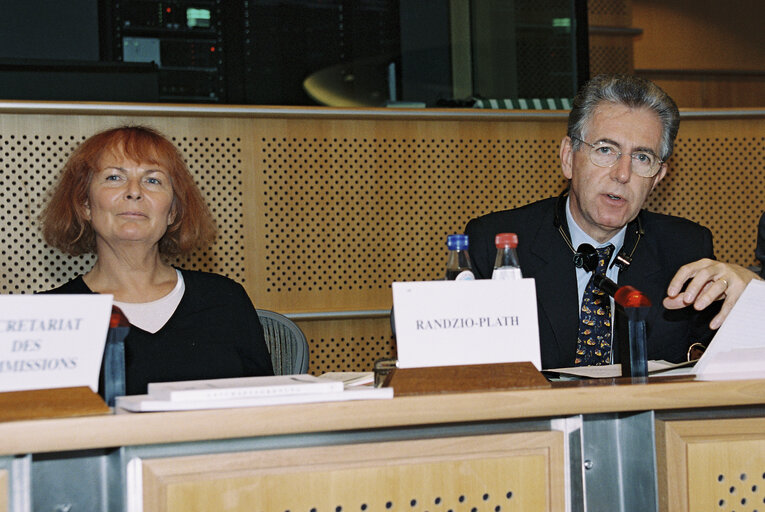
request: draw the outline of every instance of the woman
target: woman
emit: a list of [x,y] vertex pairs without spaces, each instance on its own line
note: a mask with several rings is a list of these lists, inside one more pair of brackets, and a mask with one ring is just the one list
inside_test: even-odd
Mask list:
[[47,243],[71,255],[95,252],[97,259],[91,270],[49,293],[105,293],[114,295],[114,304],[124,312],[131,324],[125,343],[127,394],[144,394],[150,382],[222,378],[274,374],[257,313],[242,286],[225,277],[209,273],[176,269],[166,262],[164,257],[180,255],[208,245],[215,239],[215,224],[179,152],[171,142],[155,130],[139,126],[125,126],[104,131],[89,138],[76,148],[66,163],[52,196],[41,216],[43,235]]

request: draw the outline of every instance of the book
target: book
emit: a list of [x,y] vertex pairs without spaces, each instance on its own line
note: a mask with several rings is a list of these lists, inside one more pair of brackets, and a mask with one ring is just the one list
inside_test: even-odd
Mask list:
[[326,372],[318,377],[319,379],[326,380],[334,380],[342,382],[346,390],[357,386],[370,386],[374,384],[374,372]]
[[148,396],[155,400],[172,401],[203,401],[240,399],[254,397],[264,397],[307,394],[333,393],[343,391],[343,382],[317,378],[308,374],[296,374],[292,375],[266,376],[184,381],[153,383],[148,383]]
[[149,395],[135,395],[116,397],[115,408],[118,413],[125,412],[149,412],[236,408],[322,402],[380,399],[393,399],[393,388],[376,388],[364,386],[354,388],[337,392],[309,393],[263,396],[253,396],[233,399],[191,400],[161,400]]

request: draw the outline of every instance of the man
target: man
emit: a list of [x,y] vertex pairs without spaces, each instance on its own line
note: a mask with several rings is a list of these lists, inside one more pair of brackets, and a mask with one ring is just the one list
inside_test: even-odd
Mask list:
[[[518,254],[524,277],[535,277],[543,368],[612,363],[618,340],[627,337],[627,323],[622,313],[617,314],[615,331],[611,326],[610,301],[589,283],[592,273],[574,265],[574,255],[583,256],[580,247],[598,248],[599,273],[603,272],[620,285],[631,285],[648,296],[653,306],[646,321],[648,358],[678,362],[686,360],[690,344],[707,342],[730,308],[754,274],[740,267],[714,261],[711,231],[688,220],[640,210],[650,193],[664,177],[679,125],[679,112],[673,100],[654,83],[633,76],[597,76],[578,93],[569,117],[567,136],[561,141],[560,154],[563,175],[570,181],[567,191],[558,198],[547,199],[513,210],[497,212],[470,221],[466,229],[470,242],[470,253],[478,278],[490,278],[495,257],[494,238],[497,233],[514,232],[519,236]],[[714,300],[725,296],[725,308],[710,321],[717,308],[701,311]],[[599,328],[592,327],[592,310],[603,316]],[[610,255],[601,249],[613,246]],[[682,285],[690,278],[682,294]]]

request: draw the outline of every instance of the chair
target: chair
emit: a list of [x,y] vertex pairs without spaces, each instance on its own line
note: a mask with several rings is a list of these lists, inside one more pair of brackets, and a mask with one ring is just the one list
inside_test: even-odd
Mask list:
[[257,309],[257,313],[264,331],[265,340],[271,355],[273,369],[276,375],[300,374],[307,373],[309,361],[309,348],[305,335],[294,322],[283,315],[269,310]]

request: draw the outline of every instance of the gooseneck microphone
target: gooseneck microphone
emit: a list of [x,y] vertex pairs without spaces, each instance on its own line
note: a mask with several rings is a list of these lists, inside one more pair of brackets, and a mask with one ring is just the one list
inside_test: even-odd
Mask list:
[[628,322],[628,340],[620,340],[619,347],[623,377],[644,378],[648,376],[647,363],[647,342],[646,321],[651,305],[650,299],[640,291],[629,285],[619,287],[614,281],[601,274],[595,274],[593,278],[595,286],[613,298],[615,302],[621,306],[626,315]]
[[[621,340],[620,347],[622,371],[622,376],[627,377],[643,378],[647,376],[647,361],[646,328],[645,322],[651,303],[647,296],[632,286],[620,286],[604,274],[593,273],[593,283],[598,288],[611,297],[621,306],[627,316],[629,336],[627,340]],[[597,251],[589,244],[581,244],[577,249],[574,255],[574,264],[588,272],[594,272],[597,266]]]

